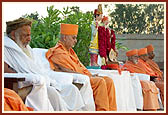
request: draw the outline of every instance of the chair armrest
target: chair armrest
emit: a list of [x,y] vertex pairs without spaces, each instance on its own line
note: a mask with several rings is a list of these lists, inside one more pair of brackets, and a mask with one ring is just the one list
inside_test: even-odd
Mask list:
[[4,77],[4,88],[8,88],[13,90],[17,90],[18,88],[18,82],[25,81],[25,78],[9,77]]
[[18,82],[26,81],[25,80],[25,78],[23,77],[18,78],[16,77],[4,77],[4,88],[8,88],[14,90],[21,98],[25,103],[26,96],[30,93],[32,89],[32,85],[26,87],[20,88],[18,88]]

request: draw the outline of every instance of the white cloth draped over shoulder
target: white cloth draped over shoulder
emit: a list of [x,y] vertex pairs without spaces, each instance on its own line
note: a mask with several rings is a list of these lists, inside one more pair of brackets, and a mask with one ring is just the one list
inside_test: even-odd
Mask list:
[[[15,69],[18,73],[33,74],[33,79],[37,79],[39,77],[43,79],[44,83],[45,84],[36,85],[36,84],[32,82],[33,84],[33,89],[27,97],[26,100],[26,105],[35,108],[35,110],[46,111],[52,111],[53,109],[57,111],[78,110],[87,110],[94,111],[95,107],[93,97],[93,93],[91,88],[89,79],[87,76],[81,75],[71,74],[63,72],[55,72],[50,69],[49,64],[46,58],[45,59],[45,54],[46,50],[43,49],[40,56],[40,49],[38,50],[33,50],[29,45],[28,47],[30,50],[33,58],[32,59],[27,56],[19,47],[14,41],[9,38],[5,36],[4,41],[4,58],[5,62]],[[72,84],[73,81],[78,83],[82,83],[84,84],[80,91],[79,91],[77,87]],[[29,75],[26,76],[27,81],[29,81]],[[47,100],[48,101],[43,101],[43,100]],[[41,94],[43,93],[44,95]]]

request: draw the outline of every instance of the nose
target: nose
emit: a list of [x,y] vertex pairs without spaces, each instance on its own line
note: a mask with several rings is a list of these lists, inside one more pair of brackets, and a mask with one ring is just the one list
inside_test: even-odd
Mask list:
[[77,39],[75,37],[74,42],[77,43]]
[[27,41],[31,41],[31,37],[30,35],[27,39]]

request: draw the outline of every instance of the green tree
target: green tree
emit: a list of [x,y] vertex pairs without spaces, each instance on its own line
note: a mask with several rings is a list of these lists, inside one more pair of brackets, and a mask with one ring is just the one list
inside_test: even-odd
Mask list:
[[115,6],[114,10],[111,10],[109,6],[108,8],[108,5],[105,5],[105,8],[109,9],[109,15],[111,18],[111,23],[110,27],[118,34],[131,34],[135,33],[142,34],[163,34],[164,26],[164,5],[162,4],[115,4]]

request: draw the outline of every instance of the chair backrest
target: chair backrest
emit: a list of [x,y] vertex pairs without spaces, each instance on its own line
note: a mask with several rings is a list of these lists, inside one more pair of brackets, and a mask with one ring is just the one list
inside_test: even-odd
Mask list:
[[50,65],[47,59],[46,58],[45,54],[48,50],[49,49],[37,48],[33,48],[34,61],[38,64],[43,65],[44,68],[50,70]]

